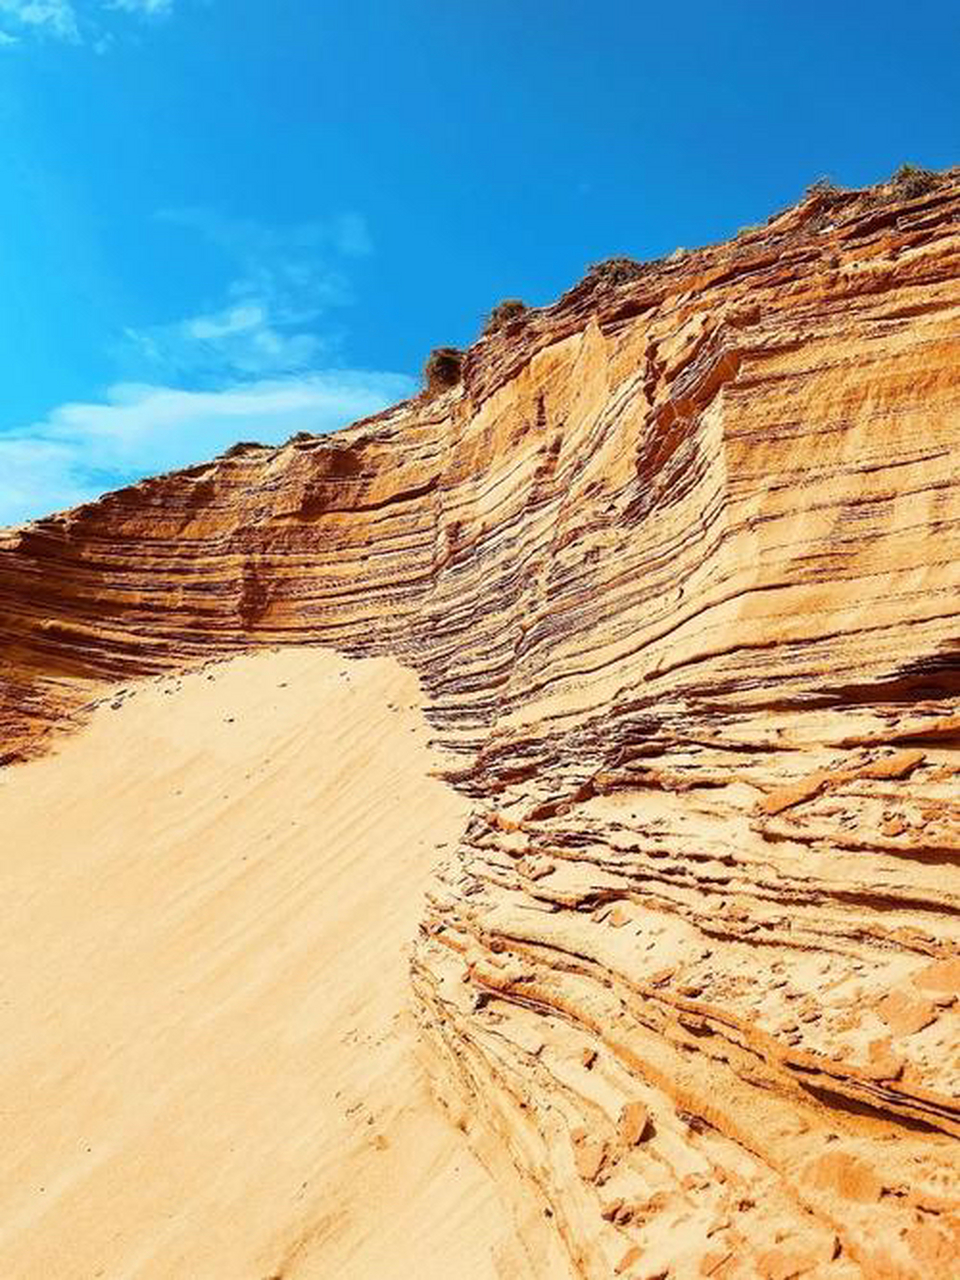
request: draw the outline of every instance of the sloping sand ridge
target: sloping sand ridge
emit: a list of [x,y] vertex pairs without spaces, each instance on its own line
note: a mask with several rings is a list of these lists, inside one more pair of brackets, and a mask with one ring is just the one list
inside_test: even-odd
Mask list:
[[466,802],[433,777],[416,679],[387,660],[349,662],[330,653],[293,649],[215,664],[182,677],[130,684],[53,756],[0,774],[1,841],[0,1005],[0,1275],[7,1280],[148,1280],[264,1280],[268,1277],[524,1276],[526,1266],[505,1241],[510,1220],[460,1135],[432,1104],[414,1051],[405,950],[416,932],[425,878],[443,842],[457,840]]

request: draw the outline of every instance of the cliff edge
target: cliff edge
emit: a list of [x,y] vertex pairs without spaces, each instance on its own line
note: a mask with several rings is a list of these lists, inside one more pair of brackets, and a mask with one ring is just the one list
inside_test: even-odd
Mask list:
[[433,732],[450,759],[447,777],[472,803],[458,846],[433,876],[411,970],[438,1091],[582,1278],[921,1280],[949,1273],[960,1251],[960,805],[960,173],[951,171],[922,193],[821,191],[734,241],[638,267],[601,266],[554,305],[515,317],[469,350],[458,382],[329,437],[245,448],[0,536],[0,754],[9,765],[35,754],[113,684],[256,648],[310,643],[354,656],[393,655],[419,675]]

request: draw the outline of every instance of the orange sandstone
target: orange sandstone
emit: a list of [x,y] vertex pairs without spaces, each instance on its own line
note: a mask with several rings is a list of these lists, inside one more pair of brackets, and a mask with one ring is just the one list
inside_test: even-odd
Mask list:
[[[240,451],[0,536],[0,730],[8,763],[30,757],[112,691],[210,658],[288,644],[325,646],[353,656],[391,655],[418,673],[448,781],[472,807],[431,880],[412,961],[413,990],[437,1085],[471,1119],[470,1134],[516,1206],[519,1233],[544,1229],[580,1280],[636,1275],[924,1280],[960,1253],[960,1028],[955,1003],[960,946],[960,815],[955,784],[960,673],[960,174],[911,201],[882,190],[815,196],[734,242],[673,256],[622,282],[596,274],[518,326],[486,335],[467,354],[460,383],[328,437]],[[554,1278],[558,1256],[532,1249],[532,1264]],[[646,1141],[629,1142],[644,1114]]]

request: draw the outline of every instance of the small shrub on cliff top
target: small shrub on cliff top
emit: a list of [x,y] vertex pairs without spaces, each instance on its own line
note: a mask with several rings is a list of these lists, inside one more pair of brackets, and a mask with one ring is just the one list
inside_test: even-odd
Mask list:
[[806,189],[804,198],[808,200],[816,198],[823,200],[829,200],[843,194],[843,189],[827,177],[820,177],[809,185]]
[[940,185],[941,180],[940,175],[932,171],[904,163],[894,174],[891,181],[895,194],[903,199],[912,199],[928,193]]
[[220,456],[225,459],[242,456],[248,453],[262,450],[268,447],[259,442],[251,441],[240,441],[226,449]]
[[623,284],[639,277],[643,272],[643,264],[631,258],[623,256],[608,259],[590,266],[587,273],[589,278],[595,281],[602,281],[615,285]]
[[433,349],[426,362],[423,374],[427,392],[431,394],[436,394],[457,384],[462,376],[463,354],[459,349],[451,347],[441,347]]
[[505,327],[512,322],[518,320],[524,316],[528,309],[525,303],[518,299],[505,299],[495,306],[491,312],[484,327],[483,334],[490,335]]

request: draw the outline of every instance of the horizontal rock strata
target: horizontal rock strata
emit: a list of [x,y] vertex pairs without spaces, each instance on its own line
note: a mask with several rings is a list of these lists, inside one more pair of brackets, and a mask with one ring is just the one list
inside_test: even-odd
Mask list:
[[463,839],[434,879],[411,972],[445,1101],[518,1181],[529,1210],[563,1241],[574,1276],[923,1280],[949,1274],[960,1251],[960,786],[960,175],[909,201],[882,191],[816,196],[729,244],[675,255],[624,280],[597,271],[550,308],[527,313],[470,349],[461,383],[324,439],[298,438],[278,449],[247,446],[206,465],[158,478],[0,537],[0,730],[5,761],[26,757],[118,682],[250,647],[314,642],[357,654],[394,653],[420,673],[436,734],[455,756],[450,779],[475,801]]

